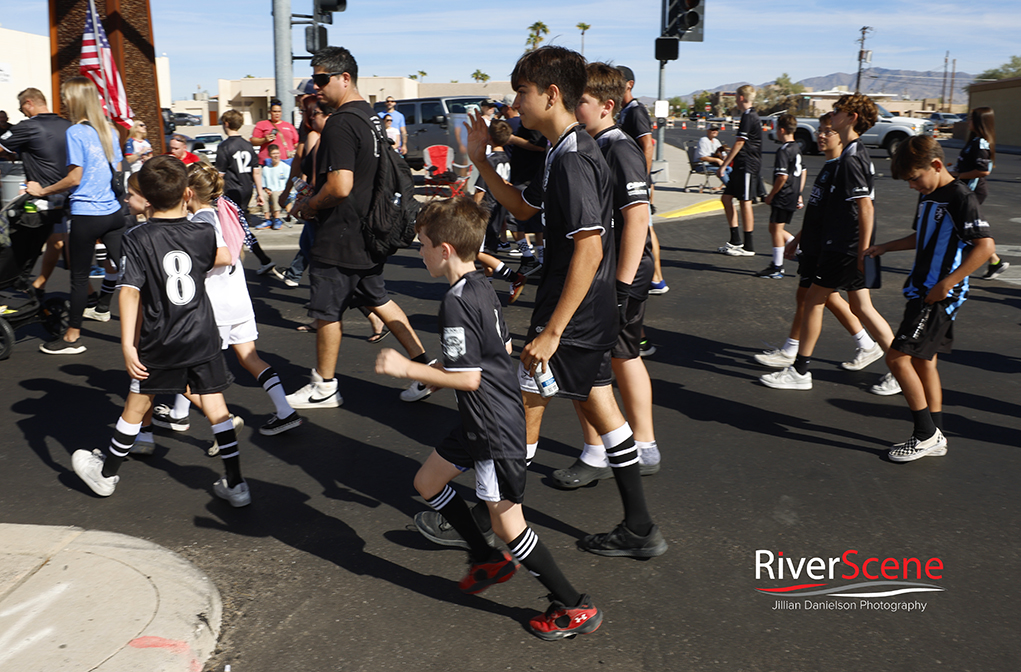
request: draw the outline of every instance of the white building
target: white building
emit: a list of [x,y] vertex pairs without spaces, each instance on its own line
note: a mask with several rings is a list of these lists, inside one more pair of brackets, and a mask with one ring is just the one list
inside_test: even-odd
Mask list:
[[27,88],[33,87],[42,91],[50,103],[52,84],[50,69],[50,37],[11,30],[0,27],[0,110],[6,111],[11,123],[17,123],[25,119],[18,108],[17,94]]

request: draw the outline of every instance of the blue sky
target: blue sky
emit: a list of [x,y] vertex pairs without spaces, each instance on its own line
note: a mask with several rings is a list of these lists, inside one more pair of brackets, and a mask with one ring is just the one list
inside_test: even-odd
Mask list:
[[[974,74],[999,65],[1020,52],[1021,17],[1017,0],[987,0],[981,3],[860,0],[854,4],[826,0],[790,0],[780,3],[745,0],[707,0],[705,42],[680,44],[681,59],[666,66],[667,97],[738,81],[767,82],[786,71],[794,80],[856,70],[857,38],[863,24],[874,27],[866,46],[874,52],[874,67],[913,70],[942,70],[946,49],[957,62],[957,70]],[[328,27],[330,43],[348,47],[357,58],[361,75],[405,75],[427,71],[426,81],[471,81],[470,75],[477,67],[496,80],[505,79],[523,50],[529,24],[542,20],[551,30],[546,42],[580,50],[579,21],[592,25],[585,37],[585,57],[628,65],[636,72],[636,95],[655,96],[658,88],[658,64],[653,55],[653,43],[659,32],[660,3],[656,0],[597,0],[586,2],[535,0],[489,3],[450,0],[440,3],[405,0],[348,0],[348,11],[335,15],[335,24]],[[200,88],[215,94],[217,78],[273,75],[271,1],[151,0],[157,53],[169,55],[174,99],[184,98]],[[1,20],[4,28],[42,34],[47,32],[47,2],[43,0],[6,1]],[[304,53],[304,27],[294,29],[294,54]],[[312,0],[292,0],[292,12],[310,13]],[[309,72],[306,61],[294,64],[297,77]]]

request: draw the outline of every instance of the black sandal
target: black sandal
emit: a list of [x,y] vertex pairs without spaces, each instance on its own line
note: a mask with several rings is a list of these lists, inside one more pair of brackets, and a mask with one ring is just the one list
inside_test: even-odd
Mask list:
[[389,328],[384,325],[382,331],[373,333],[367,340],[370,343],[374,344],[379,342],[391,333]]

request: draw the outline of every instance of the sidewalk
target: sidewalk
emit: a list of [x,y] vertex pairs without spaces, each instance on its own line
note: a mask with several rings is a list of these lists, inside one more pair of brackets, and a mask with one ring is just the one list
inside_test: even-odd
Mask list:
[[219,592],[204,574],[178,555],[158,545],[122,534],[53,526],[0,524],[0,670],[74,670],[104,672],[200,672],[203,662],[214,652],[219,635],[222,609]]

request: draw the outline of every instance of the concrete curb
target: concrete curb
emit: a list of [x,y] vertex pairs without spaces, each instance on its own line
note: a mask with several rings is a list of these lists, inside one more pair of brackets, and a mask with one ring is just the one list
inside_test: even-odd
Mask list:
[[213,653],[220,631],[222,605],[219,593],[211,581],[184,558],[156,544],[121,534],[70,527],[0,524],[0,668],[15,670],[87,670],[99,672],[200,672],[203,662]]

